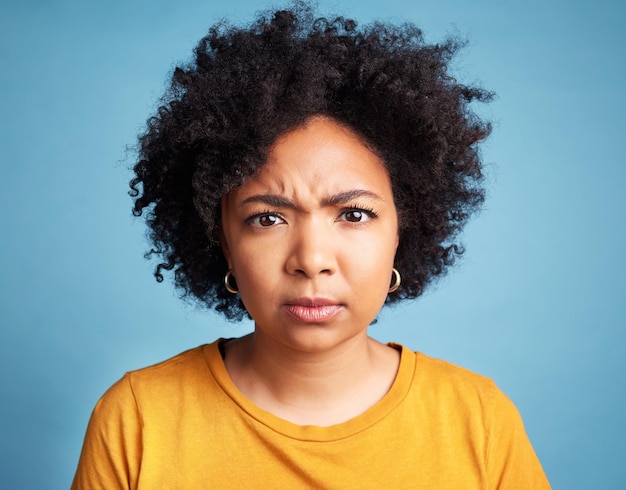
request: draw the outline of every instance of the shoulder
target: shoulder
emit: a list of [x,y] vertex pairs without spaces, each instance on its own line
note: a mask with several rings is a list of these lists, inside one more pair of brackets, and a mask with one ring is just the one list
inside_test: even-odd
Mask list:
[[425,418],[447,427],[456,426],[472,433],[474,438],[482,438],[487,445],[490,437],[496,427],[508,426],[512,427],[523,426],[517,409],[507,396],[498,388],[492,379],[446,361],[428,356],[419,352],[413,352],[403,347],[403,355],[413,356],[414,360],[413,378],[407,398],[411,406]]
[[513,403],[496,385],[491,379],[445,361],[415,352],[415,369],[411,393],[413,405],[418,412],[424,412],[424,417],[435,430],[439,430],[438,439],[460,437],[456,444],[462,444],[464,440],[470,440],[483,459],[490,488],[514,488],[543,489],[550,488],[540,464],[528,439],[521,416]]
[[513,403],[509,398],[496,384],[492,379],[449,362],[428,356],[418,352],[416,356],[416,382],[431,391],[440,396],[451,396],[458,400],[464,400],[468,403],[479,403],[483,411],[491,412],[490,415],[505,415],[516,418],[520,417]]
[[211,350],[212,344],[206,344],[185,351],[158,363],[139,369],[130,371],[126,373],[126,377],[128,377],[133,385],[139,383],[141,384],[150,383],[158,380],[159,382],[180,380],[180,375],[192,375],[196,372],[206,370],[205,353]]
[[435,358],[419,352],[414,352],[402,346],[402,355],[412,356],[414,365],[413,380],[413,388],[418,390],[421,396],[432,398],[452,398],[456,400],[481,400],[485,402],[492,401],[504,395],[490,378],[476,373],[447,361]]
[[[104,393],[96,405],[89,422],[78,467],[72,488],[130,488],[136,484],[141,468],[142,456],[146,439],[165,441],[158,430],[169,431],[169,427],[177,427],[176,420],[198,397],[200,384],[210,382],[205,357],[214,351],[218,357],[217,344],[202,346],[186,351],[160,363],[141,369],[128,372]],[[194,414],[202,409],[196,408]]]
[[420,376],[424,376],[450,382],[454,384],[470,385],[478,389],[489,389],[494,386],[493,381],[489,378],[447,361],[429,356],[420,352],[414,352],[416,360],[416,370]]
[[156,364],[128,372],[108,389],[97,403],[95,412],[109,412],[113,410],[119,412],[127,412],[132,409],[137,410],[149,403],[160,400],[166,402],[169,397],[180,397],[181,393],[196,391],[212,379],[207,365],[207,361],[213,353],[219,356],[216,342],[195,347]]

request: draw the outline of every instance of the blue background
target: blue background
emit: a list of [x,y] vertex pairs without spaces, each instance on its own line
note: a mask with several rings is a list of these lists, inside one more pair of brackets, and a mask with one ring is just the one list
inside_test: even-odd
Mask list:
[[[469,38],[471,44],[456,61],[455,70],[464,81],[481,83],[499,94],[495,103],[476,109],[494,121],[494,133],[482,151],[488,172],[489,197],[483,213],[469,225],[463,238],[468,251],[458,267],[419,301],[384,312],[370,333],[382,341],[394,340],[494,378],[521,410],[531,439],[555,489],[626,489],[626,433],[625,182],[624,147],[626,14],[619,1],[463,1],[347,0],[340,4],[322,3],[320,10],[344,13],[365,23],[375,18],[415,21],[433,42],[452,32]],[[244,23],[267,4],[259,0],[222,4],[205,0],[153,1],[4,0],[0,7],[0,279],[1,487],[9,489],[69,488],[90,412],[101,393],[127,370],[154,363],[200,343],[248,332],[250,324],[233,325],[181,302],[169,283],[156,284],[151,275],[153,265],[141,259],[147,247],[142,222],[131,217],[127,185],[132,157],[125,153],[156,106],[174,63],[187,60],[196,41],[222,16]]]

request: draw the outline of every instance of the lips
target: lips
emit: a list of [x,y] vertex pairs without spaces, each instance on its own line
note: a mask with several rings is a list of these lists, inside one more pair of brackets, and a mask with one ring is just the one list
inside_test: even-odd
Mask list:
[[301,298],[290,301],[284,305],[284,309],[288,315],[297,320],[304,323],[322,323],[328,321],[339,313],[344,307],[341,303],[323,298]]

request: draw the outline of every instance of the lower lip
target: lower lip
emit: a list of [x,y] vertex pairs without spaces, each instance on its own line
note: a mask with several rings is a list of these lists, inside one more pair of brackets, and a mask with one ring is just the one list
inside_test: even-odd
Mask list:
[[327,321],[334,317],[343,309],[342,305],[307,306],[300,305],[286,305],[285,310],[290,316],[303,323],[322,323]]

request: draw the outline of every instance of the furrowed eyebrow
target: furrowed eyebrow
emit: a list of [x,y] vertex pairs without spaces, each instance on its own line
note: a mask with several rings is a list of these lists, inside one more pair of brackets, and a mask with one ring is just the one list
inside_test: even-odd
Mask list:
[[371,199],[382,200],[382,198],[377,194],[373,192],[365,190],[357,189],[338,193],[326,198],[322,199],[322,206],[332,206],[344,204],[355,199],[360,198],[367,198]]
[[288,199],[278,195],[268,194],[262,195],[254,195],[247,198],[243,200],[241,204],[243,205],[251,203],[261,203],[269,205],[267,206],[286,208],[296,208],[295,203]]
[[[321,202],[321,206],[334,206],[344,204],[358,198],[366,198],[379,200],[383,200],[379,195],[373,192],[365,190],[357,189],[338,193],[331,196],[323,198]],[[282,208],[295,209],[297,208],[296,204],[292,201],[282,196],[273,194],[260,194],[251,196],[243,200],[241,205],[253,203],[261,203],[269,206]]]

